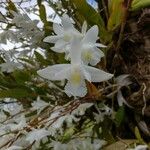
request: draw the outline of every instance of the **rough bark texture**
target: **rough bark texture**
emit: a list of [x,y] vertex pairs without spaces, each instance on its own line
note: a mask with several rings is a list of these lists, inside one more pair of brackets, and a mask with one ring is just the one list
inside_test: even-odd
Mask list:
[[[128,89],[122,90],[124,96],[126,100],[134,109],[134,115],[141,119],[134,119],[138,122],[143,119],[146,124],[148,129],[147,133],[141,128],[144,134],[150,136],[150,133],[148,133],[150,130],[150,124],[149,120],[150,114],[150,9],[145,9],[140,12],[138,12],[132,16],[130,14],[126,24],[125,29],[123,40],[120,48],[118,53],[116,55],[115,47],[112,51],[111,49],[108,58],[108,68],[111,68],[111,72],[115,73],[116,75],[117,76],[123,74],[130,74],[133,78],[133,83],[130,87],[130,89]],[[115,35],[114,39],[118,39],[118,35],[116,32],[116,37]]]

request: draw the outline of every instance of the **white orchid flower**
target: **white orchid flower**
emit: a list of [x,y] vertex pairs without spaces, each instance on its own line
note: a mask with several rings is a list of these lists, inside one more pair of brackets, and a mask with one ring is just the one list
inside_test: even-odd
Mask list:
[[33,143],[35,141],[39,142],[39,141],[45,137],[46,137],[50,135],[49,131],[45,130],[47,129],[41,128],[43,129],[35,129],[30,132],[26,135],[26,140],[30,142],[31,143]]
[[104,58],[104,53],[97,47],[100,47],[105,48],[106,46],[102,44],[98,43],[96,43],[96,42],[98,38],[98,27],[99,26],[95,25],[89,29],[85,35],[82,41],[81,50],[82,48],[82,59],[85,64],[89,64],[93,66],[94,66],[100,61],[103,56]]
[[[105,48],[106,46],[100,43],[96,43],[96,42],[98,38],[98,27],[99,26],[95,25],[92,27],[86,32],[87,26],[86,22],[84,22],[82,27],[82,31],[83,39],[81,41],[81,48],[80,46],[81,52],[81,58],[84,64],[88,65],[89,64],[93,66],[94,66],[100,61],[103,56],[104,58],[104,53],[99,49],[100,47]],[[67,51],[66,56],[66,60],[70,60],[70,50],[71,48],[69,44],[67,47],[68,48]]]
[[68,96],[72,96],[76,97],[77,96],[82,97],[86,95],[87,91],[85,80],[85,79],[90,82],[100,82],[105,81],[111,78],[112,78],[113,75],[105,72],[101,70],[90,66],[84,65],[81,59],[81,48],[80,44],[81,44],[79,39],[76,38],[72,40],[71,45],[70,57],[71,59],[71,64],[59,64],[51,66],[48,66],[47,68],[40,70],[37,73],[42,77],[51,80],[55,81],[56,80],[62,80],[67,79],[68,81],[65,87],[65,92]]
[[73,36],[76,36],[81,38],[82,36],[82,35],[79,31],[75,29],[73,24],[70,19],[68,15],[64,14],[61,19],[62,21],[62,25],[56,24],[58,23],[53,23],[53,28],[54,32],[56,35],[49,36],[44,39],[43,41],[46,42],[51,43],[55,43],[55,46],[51,48],[53,51],[61,53],[64,52],[68,51],[66,50],[68,45],[69,45],[71,40],[72,40]]

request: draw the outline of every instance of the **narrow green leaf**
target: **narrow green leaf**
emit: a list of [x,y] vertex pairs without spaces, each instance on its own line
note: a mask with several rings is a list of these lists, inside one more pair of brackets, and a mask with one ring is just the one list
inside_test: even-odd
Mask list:
[[104,139],[109,143],[107,144],[111,144],[115,142],[115,140],[111,132],[110,133],[112,126],[112,120],[106,117],[105,119],[104,117],[103,123],[102,121],[100,125],[101,129],[100,138]]
[[138,127],[135,127],[135,135],[138,140],[140,143],[141,144],[145,144],[144,140],[142,138],[139,130]]
[[132,11],[136,11],[140,9],[145,7],[149,7],[150,5],[150,0],[133,0],[131,5],[131,9]]
[[39,7],[39,12],[40,18],[44,24],[47,22],[46,11],[45,7],[42,3]]
[[62,138],[62,142],[66,142],[71,139],[71,137],[75,131],[75,129],[76,128],[72,127],[68,129],[67,129]]
[[124,106],[121,106],[117,112],[115,116],[115,122],[117,127],[119,127],[123,121],[125,116],[125,110]]
[[1,90],[0,91],[0,98],[18,98],[29,97],[33,96],[28,90],[19,88],[14,88],[16,89]]
[[78,13],[84,17],[84,18],[88,23],[89,24],[92,26],[93,25],[98,25],[100,33],[100,37],[102,41],[106,41],[110,38],[109,37],[107,30],[106,30],[104,22],[102,18],[98,12],[96,12],[96,10],[87,3],[86,0],[80,0],[80,3],[79,0],[72,0],[72,1],[76,8]]
[[107,27],[109,31],[112,31],[116,29],[121,23],[124,16],[124,11],[125,13],[124,9],[124,5],[123,4],[124,0],[112,0],[110,3],[109,11],[110,17],[109,16]]
[[10,0],[9,0],[7,8],[10,12],[10,10],[13,11],[18,12],[18,11],[14,3]]
[[44,59],[44,58],[39,52],[35,51],[34,53],[37,61],[42,65],[48,65],[48,61],[47,63],[46,59]]

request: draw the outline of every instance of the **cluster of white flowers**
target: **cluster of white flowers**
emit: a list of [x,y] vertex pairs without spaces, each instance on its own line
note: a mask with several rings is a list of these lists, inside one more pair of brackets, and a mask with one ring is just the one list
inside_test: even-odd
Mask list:
[[[75,28],[69,17],[65,13],[61,19],[62,21],[62,25],[61,25],[54,23],[53,26],[54,31],[56,35],[49,36],[44,39],[45,42],[54,43],[55,45],[51,49],[56,52],[61,53],[65,52],[66,56],[65,58],[70,61],[70,64],[57,64],[38,71],[38,74],[42,77],[51,80],[55,81],[56,80],[63,80],[67,79],[68,81],[65,87],[65,92],[68,96],[72,96],[77,97],[75,96],[84,97],[87,93],[86,83],[85,80],[89,82],[100,82],[105,81],[111,78],[112,78],[113,74],[107,73],[99,69],[93,67],[91,67],[96,65],[104,55],[104,53],[97,47],[105,47],[105,46],[101,44],[96,42],[98,38],[98,29],[97,25],[96,25],[92,27],[86,32],[87,28],[87,24],[85,23],[83,24],[81,33],[77,30]],[[89,66],[89,64],[91,65],[93,66]]]
[[102,146],[106,144],[106,142],[102,140],[96,139],[95,138],[91,144],[91,139],[89,138],[83,139],[85,138],[81,139],[83,138],[77,138],[79,139],[74,139],[67,143],[68,144],[63,143],[63,144],[57,141],[53,141],[51,144],[54,149],[55,150],[78,150],[76,149],[81,150],[99,150]]
[[27,14],[24,14],[13,12],[14,17],[12,21],[12,23],[16,25],[18,28],[19,26],[19,29],[17,33],[18,40],[19,39],[25,38],[25,39],[30,42],[32,39],[32,46],[36,46],[38,42],[40,42],[44,35],[44,32],[43,32],[37,28],[37,23],[40,21],[36,20],[31,20],[28,16]]
[[40,30],[39,29],[37,26],[38,20],[31,20],[28,16],[27,14],[22,14],[18,12],[18,13],[12,11],[13,16],[14,16],[11,22],[13,24],[18,28],[11,30],[11,29],[4,31],[1,33],[0,34],[0,42],[6,44],[8,40],[12,42],[14,42],[13,41],[17,43],[18,42],[22,42],[23,39],[31,45],[29,46],[33,48],[38,46],[36,45],[40,42],[44,35],[44,32]]
[[7,50],[0,50],[0,54],[4,56],[3,57],[5,61],[4,63],[0,64],[1,71],[4,72],[8,72],[8,73],[12,72],[16,69],[20,69],[24,67],[20,63],[16,62],[19,60],[12,58],[15,58],[27,56],[27,55],[32,53],[33,49],[37,48],[38,47],[38,43],[40,43],[44,35],[44,32],[40,30],[37,26],[38,20],[31,20],[28,16],[27,14],[22,14],[18,12],[18,13],[12,11],[13,17],[12,21],[10,22],[16,26],[15,30],[14,28],[11,28],[0,33],[0,43],[3,44],[9,44],[6,42],[10,41],[11,42],[15,42],[15,44],[21,43],[18,42],[21,42],[22,46],[22,48],[15,48],[16,45],[15,45],[13,49]]
[[20,63],[16,61],[18,60],[14,59],[13,60],[13,56],[14,56],[16,52],[17,51],[13,50],[6,51],[2,49],[1,51],[0,49],[0,54],[4,56],[3,57],[5,61],[5,62],[0,64],[1,72],[5,72],[9,73],[12,72],[17,69],[22,69],[23,67],[24,66]]
[[[85,146],[87,147],[86,143],[88,143],[89,147],[93,148],[93,146],[101,147],[104,144],[100,143],[98,143],[95,139],[93,143],[89,143],[90,138],[88,139],[83,139],[81,140],[77,139],[72,141],[68,144],[61,144],[61,143],[57,141],[57,137],[62,135],[63,137],[64,132],[63,125],[65,122],[68,128],[72,128],[74,123],[78,122],[85,113],[86,110],[92,106],[93,106],[93,103],[82,103],[84,104],[79,103],[80,101],[69,102],[69,103],[64,106],[54,106],[42,100],[41,100],[39,96],[36,101],[34,101],[31,105],[32,107],[27,111],[24,109],[21,103],[18,103],[16,99],[4,99],[0,106],[0,142],[0,149],[6,149],[10,150],[23,149],[31,145],[32,149],[36,149],[40,147],[40,143],[42,142],[43,143],[47,142],[48,146],[49,147],[53,147],[54,149],[66,147],[69,148],[70,146],[74,147],[78,146],[75,144],[77,143],[86,150]],[[49,137],[53,137],[53,141],[54,142],[49,142]],[[30,112],[31,114],[36,111],[36,114],[30,116]],[[35,120],[37,123],[33,126]],[[54,140],[55,138],[56,140],[55,142]],[[56,145],[53,143],[57,143]],[[95,144],[96,141],[97,144]],[[73,107],[72,109],[70,108]],[[36,120],[34,119],[37,118]]]

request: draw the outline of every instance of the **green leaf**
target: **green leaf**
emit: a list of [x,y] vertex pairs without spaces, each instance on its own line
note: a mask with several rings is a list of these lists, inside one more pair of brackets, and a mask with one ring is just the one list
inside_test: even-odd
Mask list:
[[109,31],[112,31],[116,29],[121,23],[124,16],[124,12],[125,12],[124,10],[125,8],[123,4],[124,0],[112,0],[110,3],[109,10],[110,18],[109,16],[107,27]]
[[28,71],[22,70],[17,70],[13,72],[13,75],[16,81],[16,82],[20,83],[24,83],[26,81],[30,81],[31,79],[31,75]]
[[37,0],[38,7],[39,6],[40,6],[42,2],[42,0]]
[[106,117],[107,118],[104,118],[103,122],[100,123],[100,124],[101,129],[100,138],[105,139],[108,143],[109,144],[116,142],[115,141],[115,140],[111,132],[112,126],[112,120]]
[[10,0],[9,0],[7,8],[10,12],[10,10],[13,11],[18,12],[18,11],[14,3]]
[[106,30],[104,22],[102,18],[98,12],[96,12],[96,10],[87,3],[86,0],[80,0],[80,3],[79,0],[72,0],[74,5],[75,5],[75,9],[76,8],[78,13],[84,17],[84,19],[89,23],[87,24],[94,25],[98,25],[100,33],[100,37],[102,41],[107,41],[109,39],[108,34]]
[[131,5],[131,9],[132,11],[136,11],[142,8],[150,6],[150,0],[133,0]]
[[138,127],[135,127],[135,135],[138,140],[140,143],[141,144],[146,144],[142,138],[139,130]]
[[48,65],[49,63],[49,61],[48,63],[46,59],[44,59],[44,58],[39,52],[35,51],[34,53],[37,61],[40,62],[41,65]]
[[115,122],[117,127],[119,127],[123,121],[125,116],[125,110],[124,106],[119,107],[119,110],[118,110],[115,116]]
[[44,24],[47,22],[46,11],[45,7],[42,3],[39,7],[39,14],[40,18]]
[[102,27],[104,27],[104,22],[101,16],[96,12],[94,8],[89,5],[85,0],[80,0],[80,4],[78,0],[73,0],[74,3],[77,9],[85,18],[85,20],[86,18],[88,22],[92,24],[90,25],[94,25],[96,24]]
[[35,95],[31,95],[34,93],[30,93],[32,92],[27,90],[28,89],[15,88],[14,89],[2,90],[0,90],[0,98],[17,98],[30,97]]
[[75,131],[75,129],[76,128],[72,127],[68,129],[67,129],[63,136],[62,141],[62,142],[66,142],[70,140],[71,138],[71,137]]

